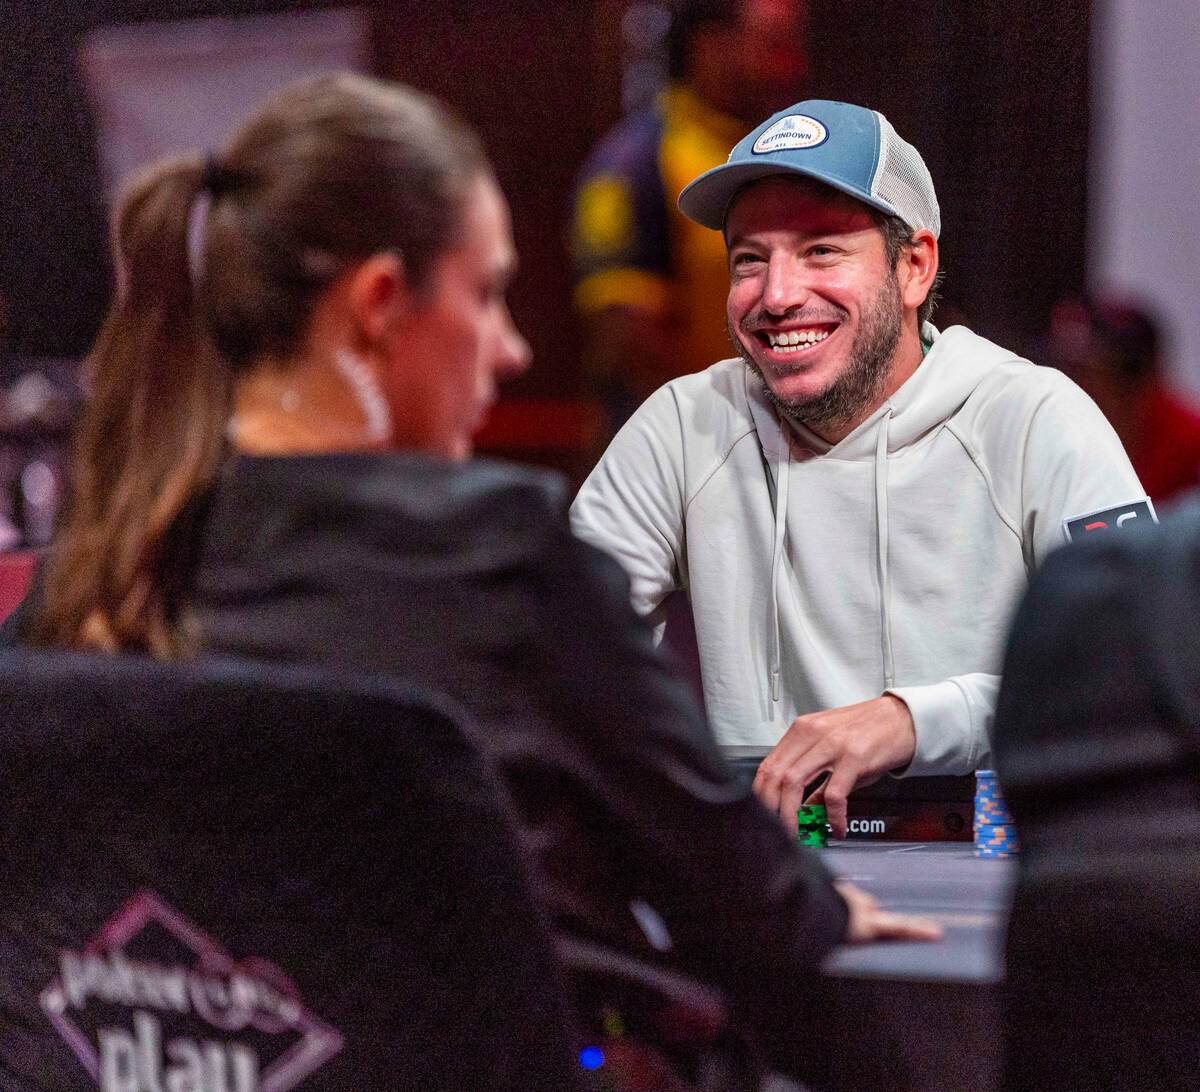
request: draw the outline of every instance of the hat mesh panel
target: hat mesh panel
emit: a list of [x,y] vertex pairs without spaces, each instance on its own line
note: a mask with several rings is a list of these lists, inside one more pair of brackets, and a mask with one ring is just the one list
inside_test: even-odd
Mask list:
[[877,114],[880,125],[881,151],[880,164],[873,187],[873,193],[894,207],[902,219],[914,230],[929,229],[936,238],[940,235],[940,213],[931,177],[918,152],[898,135],[886,118]]

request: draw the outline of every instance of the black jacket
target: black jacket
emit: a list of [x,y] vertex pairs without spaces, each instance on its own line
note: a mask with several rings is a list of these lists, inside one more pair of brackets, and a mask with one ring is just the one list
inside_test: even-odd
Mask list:
[[[202,521],[190,591],[181,603],[209,653],[279,662],[332,665],[390,673],[448,694],[468,711],[509,788],[550,910],[559,928],[649,959],[661,959],[723,989],[760,1025],[779,1020],[802,999],[802,981],[844,934],[847,912],[817,856],[798,849],[723,762],[692,696],[654,647],[650,630],[629,606],[627,580],[615,562],[568,533],[565,483],[551,475],[480,460],[456,465],[410,455],[347,455],[233,459],[225,466]],[[666,925],[672,949],[655,953],[630,905],[652,906]]]

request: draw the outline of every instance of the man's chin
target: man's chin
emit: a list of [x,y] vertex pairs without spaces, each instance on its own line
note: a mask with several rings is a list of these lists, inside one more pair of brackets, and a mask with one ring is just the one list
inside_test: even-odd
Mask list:
[[[800,423],[806,423],[811,407],[815,404],[819,405],[826,396],[827,388],[816,391],[805,389],[795,382],[797,372],[791,372],[787,375],[769,378],[762,367],[739,341],[737,347],[741,358],[762,383],[765,396],[778,413]],[[788,390],[789,379],[792,386],[799,386],[801,390]]]
[[750,369],[763,384],[765,389],[770,393],[774,393],[774,389],[771,379],[769,379],[766,372],[750,352],[743,347],[739,345],[738,350],[740,356]]
[[771,383],[755,361],[743,354],[743,358],[762,383],[765,397],[779,416],[807,427],[820,435],[825,430],[840,428],[852,417],[855,409],[847,405],[844,392],[835,380],[819,390],[808,389],[801,384],[781,382]]
[[752,370],[763,384],[764,392],[769,401],[778,409],[797,419],[801,418],[806,407],[825,396],[825,390],[812,390],[805,384],[796,382],[796,372],[785,376],[769,377],[757,363],[748,357],[743,356]]
[[795,422],[806,423],[809,416],[810,408],[820,395],[809,398],[786,398],[782,396],[768,385],[764,385],[765,394],[768,400],[779,414]]

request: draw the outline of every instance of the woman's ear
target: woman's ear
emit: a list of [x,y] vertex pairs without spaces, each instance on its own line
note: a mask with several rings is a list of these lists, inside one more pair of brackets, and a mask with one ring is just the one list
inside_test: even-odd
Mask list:
[[395,253],[383,252],[366,259],[350,272],[346,298],[351,311],[366,341],[375,345],[382,341],[409,304],[410,292],[401,258]]

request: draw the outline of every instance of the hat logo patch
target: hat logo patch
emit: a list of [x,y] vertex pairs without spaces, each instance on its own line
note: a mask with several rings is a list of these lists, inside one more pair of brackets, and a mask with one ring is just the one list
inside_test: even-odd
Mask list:
[[766,129],[755,141],[752,150],[755,154],[767,154],[783,150],[811,148],[821,144],[829,137],[825,125],[809,115],[796,114],[785,116]]

